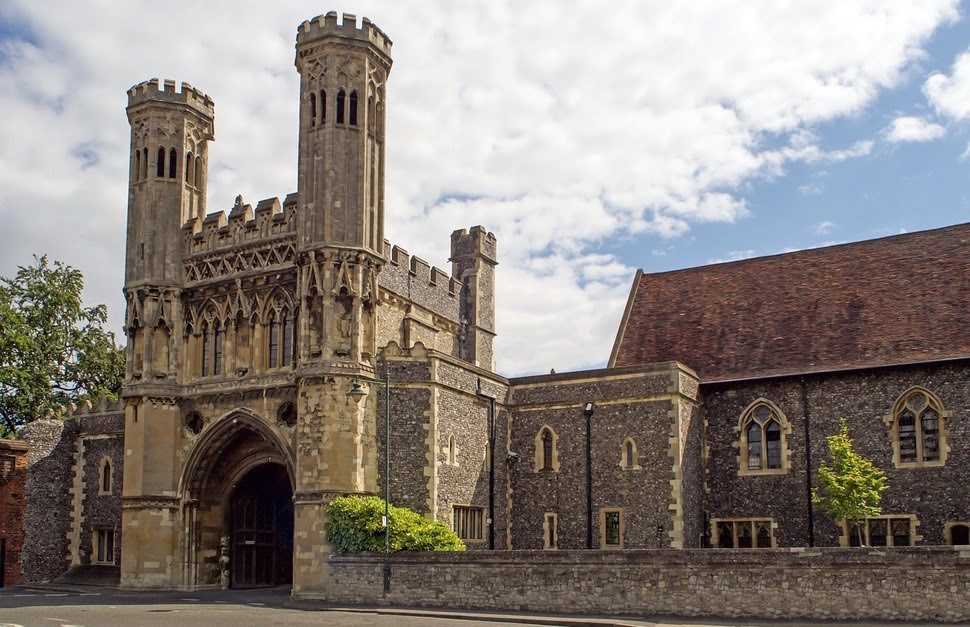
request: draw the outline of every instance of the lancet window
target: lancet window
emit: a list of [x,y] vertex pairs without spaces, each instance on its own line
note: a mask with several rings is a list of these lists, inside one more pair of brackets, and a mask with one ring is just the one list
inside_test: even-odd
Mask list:
[[894,405],[893,412],[889,420],[893,437],[894,455],[897,467],[914,467],[940,465],[945,461],[947,450],[945,422],[948,415],[941,402],[930,392],[921,388],[914,388],[903,394]]
[[779,409],[771,403],[763,399],[759,399],[744,412],[739,423],[740,437],[740,474],[782,474],[787,472],[788,465],[787,442],[786,433],[790,431],[788,421]]

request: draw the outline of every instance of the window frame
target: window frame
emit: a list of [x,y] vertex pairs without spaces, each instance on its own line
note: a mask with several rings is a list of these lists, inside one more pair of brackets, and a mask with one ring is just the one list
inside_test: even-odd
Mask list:
[[[865,536],[865,547],[853,547],[851,543],[854,531],[850,526],[850,520],[843,520],[839,521],[841,531],[839,539],[839,546],[849,548],[891,548],[896,546],[893,541],[893,536],[891,527],[892,521],[905,519],[909,521],[909,531],[910,543],[902,546],[916,546],[918,542],[923,541],[923,536],[918,534],[919,520],[915,514],[886,514],[877,516],[867,517],[859,519],[851,519],[851,521],[862,520],[866,522]],[[887,529],[887,543],[883,545],[872,545],[870,540],[871,534],[871,521],[886,521]]]
[[[107,457],[103,457],[100,464],[98,479],[98,496],[110,495],[112,494],[114,482],[113,479],[113,475],[114,469],[111,460]],[[107,477],[107,483],[103,480]],[[108,474],[106,476],[105,474],[106,469]]]
[[[559,438],[554,429],[549,424],[544,424],[539,430],[534,441],[534,472],[538,473],[542,471],[559,472],[560,468],[558,441]],[[543,438],[547,432],[551,437],[551,466],[547,469],[545,461],[545,451]]]
[[[485,507],[476,505],[466,504],[452,504],[452,529],[465,544],[476,544],[485,542]],[[477,528],[477,537],[463,537],[462,532],[468,529],[468,522],[474,524],[473,529]],[[472,520],[461,520],[464,513],[474,517]]]
[[555,512],[545,512],[543,518],[543,550],[558,550],[558,514]]
[[944,531],[945,539],[946,544],[950,546],[970,548],[970,541],[966,544],[954,544],[953,539],[953,530],[957,527],[963,527],[967,528],[968,534],[968,539],[970,539],[970,521],[953,521],[945,523]]
[[[953,415],[952,411],[947,410],[938,396],[922,386],[912,386],[897,397],[889,414],[883,416],[883,422],[887,426],[892,443],[893,451],[893,461],[895,468],[903,469],[935,467],[944,466],[950,450],[948,442],[949,431],[947,427]],[[899,419],[906,408],[911,398],[917,395],[923,395],[926,399],[926,404],[916,415],[915,433],[916,447],[916,461],[901,461],[901,443],[899,429]],[[938,440],[938,459],[926,460],[923,453],[924,437],[922,426],[922,417],[926,410],[930,408],[934,409],[938,416],[937,436]]]
[[[609,507],[600,509],[600,550],[622,550],[625,546],[625,529],[626,523],[623,508]],[[618,543],[607,543],[607,517],[615,513],[618,517]]]
[[[764,397],[760,397],[751,403],[742,411],[735,430],[736,439],[733,445],[738,449],[738,476],[760,476],[783,475],[788,474],[791,464],[791,453],[789,441],[792,430],[791,424],[784,412],[774,403]],[[773,420],[778,424],[780,433],[780,466],[776,468],[767,468],[768,456],[767,427],[761,424],[761,450],[763,466],[757,469],[749,468],[748,426],[755,421],[755,412],[762,407],[766,408],[773,416],[768,420]]]
[[[710,522],[711,528],[711,548],[728,549],[748,548],[757,549],[777,548],[777,542],[775,532],[778,526],[774,519],[769,517],[745,517],[741,518],[711,518]],[[753,547],[738,547],[738,525],[749,525]],[[770,546],[757,546],[757,524],[768,524],[770,536]],[[719,525],[728,524],[732,526],[732,541],[733,545],[729,547],[721,546]]]
[[[92,558],[91,563],[97,565],[115,565],[115,560],[116,536],[114,527],[94,527],[92,530],[93,539],[92,544]],[[108,556],[107,548],[110,548],[110,554],[107,559],[101,559],[103,553]],[[105,539],[109,537],[110,533],[110,542],[105,547]]]
[[[639,452],[635,441],[632,437],[626,436],[621,445],[621,456],[619,464],[620,468],[625,471],[639,471],[643,469],[639,462]],[[628,457],[632,448],[632,460]]]

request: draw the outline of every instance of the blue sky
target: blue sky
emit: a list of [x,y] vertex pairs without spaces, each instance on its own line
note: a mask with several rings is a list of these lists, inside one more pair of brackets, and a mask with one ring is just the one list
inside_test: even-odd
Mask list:
[[394,40],[394,67],[388,84],[387,233],[391,241],[446,269],[450,232],[481,223],[499,236],[498,370],[510,375],[600,366],[608,355],[636,268],[654,272],[949,225],[970,220],[970,32],[966,4],[953,0],[842,0],[790,3],[748,0],[616,0],[606,12],[596,0],[507,0],[425,0],[420,8],[390,0],[349,0],[344,6],[308,6],[305,2],[241,0],[77,3],[66,0],[8,0],[0,6],[0,251],[0,274],[9,275],[36,254],[48,253],[81,269],[87,278],[86,299],[108,304],[112,328],[121,329],[129,129],[124,111],[129,86],[152,77],[189,81],[216,101],[216,139],[210,148],[209,211],[228,210],[239,193],[250,203],[296,190],[298,80],[293,65],[293,38],[300,21],[333,9],[371,18]]

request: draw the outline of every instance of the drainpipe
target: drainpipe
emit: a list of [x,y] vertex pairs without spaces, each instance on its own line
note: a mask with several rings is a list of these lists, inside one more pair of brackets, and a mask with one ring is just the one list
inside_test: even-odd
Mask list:
[[807,522],[808,520],[808,536],[809,546],[813,548],[815,544],[814,527],[814,508],[812,498],[812,470],[811,447],[810,412],[806,382],[804,377],[800,377],[804,418],[805,452],[806,474]]
[[586,435],[585,449],[586,457],[586,481],[587,511],[587,521],[586,530],[587,532],[586,549],[593,549],[592,538],[593,509],[592,502],[592,481],[591,458],[591,418],[595,410],[595,404],[591,402],[587,402],[582,409],[585,417]]

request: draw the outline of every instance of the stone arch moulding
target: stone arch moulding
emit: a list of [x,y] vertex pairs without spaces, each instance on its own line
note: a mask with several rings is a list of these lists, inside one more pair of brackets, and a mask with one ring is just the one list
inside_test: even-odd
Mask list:
[[204,429],[196,441],[187,458],[179,483],[179,495],[183,498],[198,498],[205,480],[205,469],[213,454],[217,455],[221,453],[221,447],[236,434],[244,430],[253,431],[271,444],[287,471],[292,487],[295,492],[295,461],[289,445],[273,428],[268,422],[250,410],[243,408],[236,408],[214,421],[212,425]]
[[[759,397],[745,407],[739,416],[735,429],[736,436],[733,444],[738,450],[737,460],[739,476],[778,475],[788,474],[791,466],[791,458],[790,439],[792,432],[792,425],[786,414],[773,402],[764,397]],[[780,467],[772,469],[766,467],[760,470],[748,468],[747,438],[745,432],[746,425],[753,417],[754,412],[762,406],[767,408],[779,424],[781,435],[781,450]]]
[[[889,432],[893,448],[893,463],[896,468],[915,468],[941,466],[945,464],[950,452],[949,439],[949,425],[954,416],[953,411],[947,409],[938,395],[923,386],[916,385],[910,387],[900,394],[893,403],[890,413],[882,417],[883,421]],[[922,417],[917,423],[916,437],[920,442],[919,453],[915,461],[905,461],[901,459],[899,424],[898,418],[907,405],[914,396],[923,396],[927,404],[917,413],[921,416],[926,409],[932,409],[938,414],[938,459],[926,459],[922,447]]]

